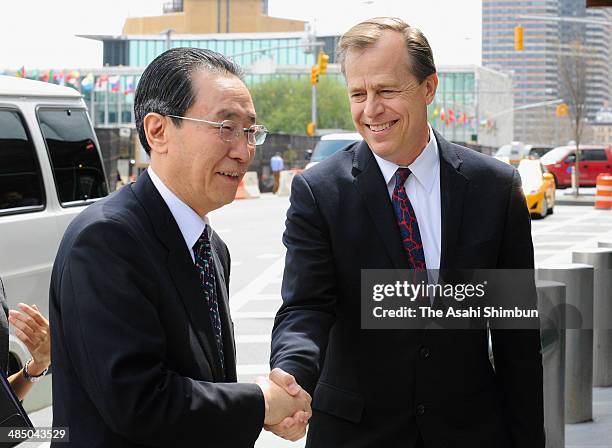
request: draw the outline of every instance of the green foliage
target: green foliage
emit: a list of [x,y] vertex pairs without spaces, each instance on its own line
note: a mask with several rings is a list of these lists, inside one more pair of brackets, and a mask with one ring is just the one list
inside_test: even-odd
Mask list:
[[[264,124],[272,133],[284,133],[302,135],[306,134],[306,126],[311,120],[311,86],[309,76],[297,77],[283,77],[253,84],[249,86],[253,99],[258,117],[258,122]],[[320,76],[317,88],[317,100],[318,128],[332,128],[354,130],[350,114],[347,90],[344,82],[336,77]]]

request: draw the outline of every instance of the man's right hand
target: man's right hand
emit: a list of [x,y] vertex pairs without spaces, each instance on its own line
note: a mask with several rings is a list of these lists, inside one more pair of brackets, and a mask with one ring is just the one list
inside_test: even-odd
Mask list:
[[282,422],[285,418],[293,416],[298,412],[308,418],[313,414],[310,407],[311,398],[309,394],[302,390],[294,396],[288,393],[285,389],[269,379],[265,377],[258,377],[256,383],[261,389],[263,393],[265,401],[265,411],[264,426],[270,426],[277,425]]

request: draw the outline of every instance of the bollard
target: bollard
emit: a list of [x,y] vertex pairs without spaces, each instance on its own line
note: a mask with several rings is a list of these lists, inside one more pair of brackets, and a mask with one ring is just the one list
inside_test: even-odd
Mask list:
[[612,267],[612,248],[590,248],[573,251],[573,262],[578,263],[584,263],[594,266],[594,293],[593,312],[594,316],[593,351],[593,387],[605,387],[612,386]]
[[544,423],[546,434],[546,448],[565,448],[565,414],[564,410],[565,374],[565,346],[566,340],[564,307],[565,301],[565,285],[559,282],[539,280],[536,283],[538,298],[538,309],[540,316],[544,392]]
[[[574,264],[551,264],[538,266],[537,276],[538,280],[552,280],[566,284],[566,300],[567,308],[565,309],[566,335],[565,376],[565,423],[578,423],[592,420],[593,372],[593,287],[594,271],[592,265]],[[578,322],[577,316],[571,311],[577,311],[582,317],[582,323]],[[579,329],[577,324],[586,329]]]

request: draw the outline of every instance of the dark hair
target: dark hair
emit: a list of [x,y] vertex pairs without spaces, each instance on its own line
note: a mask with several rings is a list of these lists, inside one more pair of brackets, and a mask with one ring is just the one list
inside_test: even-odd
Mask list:
[[342,71],[345,75],[345,61],[348,52],[353,49],[364,49],[373,47],[380,39],[385,31],[394,31],[400,33],[404,40],[408,56],[411,63],[410,70],[419,82],[423,82],[426,78],[436,72],[432,50],[426,38],[420,30],[409,25],[401,19],[393,17],[377,17],[362,22],[354,26],[341,36],[338,44],[337,55],[337,60],[341,65]]
[[[212,73],[229,74],[242,79],[243,73],[239,66],[221,54],[207,49],[181,47],[168,50],[158,56],[147,66],[141,77],[135,94],[134,105],[135,122],[140,141],[148,155],[151,149],[147,141],[144,126],[144,119],[147,114],[153,112],[163,115],[173,115],[182,116],[195,102],[195,93],[192,87],[192,74],[202,69],[206,70]],[[180,126],[181,120],[172,118],[175,125]]]

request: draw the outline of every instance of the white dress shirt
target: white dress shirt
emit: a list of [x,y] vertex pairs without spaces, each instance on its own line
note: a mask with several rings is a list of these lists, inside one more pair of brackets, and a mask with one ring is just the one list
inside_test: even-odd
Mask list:
[[[441,249],[441,211],[440,188],[440,167],[438,146],[431,127],[429,125],[429,142],[419,156],[408,167],[412,173],[404,184],[408,197],[416,215],[423,247],[427,269],[439,269]],[[395,187],[395,173],[400,166],[384,159],[373,153],[387,185],[390,199]]]
[[155,173],[149,165],[147,171],[154,185],[160,194],[170,210],[181,232],[193,262],[195,263],[195,257],[193,248],[206,227],[210,239],[211,232],[210,224],[207,216],[201,217],[190,207],[175,195],[163,182]]

